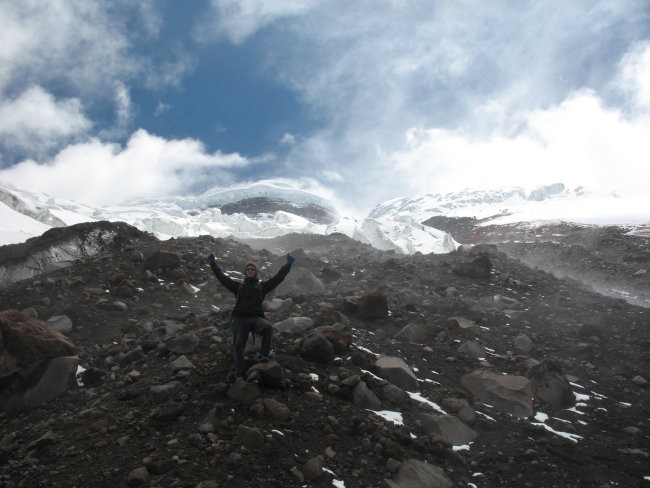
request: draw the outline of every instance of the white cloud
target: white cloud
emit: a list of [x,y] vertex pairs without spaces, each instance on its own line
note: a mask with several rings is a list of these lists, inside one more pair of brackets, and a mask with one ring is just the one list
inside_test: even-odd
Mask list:
[[[405,5],[380,1],[371,3],[357,2],[318,3],[299,17],[283,19],[281,35],[267,34],[269,70],[294,91],[325,123],[293,146],[287,166],[311,174],[338,174],[340,192],[352,206],[371,206],[387,198],[473,186],[533,185],[564,180],[568,184],[611,185],[619,190],[639,192],[638,175],[646,176],[640,157],[647,152],[648,127],[642,111],[632,115],[614,108],[611,87],[618,61],[624,56],[626,43],[647,35],[647,26],[638,20],[645,7],[635,1],[550,4],[529,2],[496,6],[478,2],[449,3],[412,1]],[[642,100],[647,99],[640,87],[650,86],[645,80],[645,50],[640,50],[623,65],[635,66],[625,78]]]
[[132,104],[128,88],[122,82],[116,82],[115,87],[115,94],[114,96],[116,108],[116,115],[118,122],[122,124],[130,120],[131,116]]
[[142,197],[165,196],[183,194],[198,180],[217,181],[224,185],[234,182],[229,170],[247,165],[249,161],[237,154],[207,153],[201,143],[193,139],[169,140],[154,136],[143,130],[137,130],[124,147],[114,144],[108,144],[95,140],[69,146],[46,164],[39,164],[32,160],[26,160],[8,169],[0,170],[0,180],[22,187],[28,187],[48,194],[76,200],[85,203],[101,205],[117,204]]
[[197,26],[196,35],[199,40],[211,40],[224,35],[234,44],[239,44],[243,42],[258,30],[284,17],[296,16],[305,12],[320,2],[316,0],[210,0],[211,11],[201,23]]
[[396,166],[390,177],[391,183],[399,182],[405,191],[417,194],[458,190],[465,188],[501,188],[519,186],[530,189],[540,185],[561,182],[571,186],[585,186],[594,190],[617,191],[621,194],[632,196],[646,196],[650,172],[647,157],[650,151],[650,116],[626,120],[618,110],[606,107],[595,93],[584,90],[574,94],[557,106],[528,113],[526,120],[526,129],[514,137],[495,135],[477,138],[463,132],[443,129],[413,129],[408,132],[406,147],[390,155]]
[[18,2],[0,2],[0,41],[4,54],[0,59],[1,77],[0,88],[6,87],[9,82],[26,78],[63,79],[80,89],[94,89],[117,77],[127,76],[137,71],[135,60],[128,55],[129,43],[125,27],[115,20],[102,3],[77,0],[42,2],[35,0],[25,0]]
[[329,182],[334,182],[339,183],[344,181],[343,177],[339,172],[335,171],[324,170],[319,173],[320,178],[324,181]]
[[84,134],[91,127],[91,123],[84,115],[80,101],[75,98],[59,100],[39,86],[32,86],[12,100],[4,100],[0,102],[0,140],[6,147],[29,148],[35,151],[49,148],[70,140],[70,138]]
[[297,138],[294,134],[288,133],[284,133],[280,141],[280,144],[284,145],[288,145],[290,146],[295,144],[297,140]]
[[[150,1],[138,2],[102,2],[82,0],[22,0],[0,2],[0,97],[36,79],[41,86],[48,87],[52,82],[81,98],[110,99],[116,83],[125,85],[134,80],[149,86],[173,85],[194,66],[189,56],[180,48],[173,52],[165,53],[154,61],[145,54],[136,54],[136,43],[144,37],[155,39],[160,33],[162,22],[156,5]],[[130,29],[129,24],[138,24],[140,29]]]
[[620,75],[618,82],[620,88],[631,95],[635,102],[646,110],[650,109],[650,41],[646,41],[638,44],[624,57],[620,64]]
[[154,114],[157,117],[163,114],[172,108],[172,106],[161,101],[159,101],[157,106],[156,107]]

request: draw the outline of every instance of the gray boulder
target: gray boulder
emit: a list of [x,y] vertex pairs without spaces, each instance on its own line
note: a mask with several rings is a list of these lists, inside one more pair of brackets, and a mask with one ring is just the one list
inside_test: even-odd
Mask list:
[[75,355],[75,346],[62,334],[44,322],[14,310],[0,311],[0,410],[11,413],[28,409],[49,401],[70,388],[76,385],[76,373],[78,361]]
[[356,307],[356,312],[359,318],[368,320],[381,319],[388,317],[388,309],[387,298],[385,294],[380,292],[371,292],[362,296],[357,300]]
[[377,396],[369,389],[364,381],[360,381],[354,388],[352,395],[353,400],[354,404],[360,407],[373,410],[377,410],[381,408],[381,402]]
[[291,317],[284,320],[277,322],[273,324],[273,328],[278,332],[282,332],[287,333],[291,335],[297,335],[303,332],[312,328],[315,322],[310,318],[306,317]]
[[406,390],[416,390],[418,386],[417,379],[413,372],[403,360],[397,357],[392,356],[382,355],[376,361],[374,366],[378,375],[383,378],[389,381],[395,385]]
[[450,488],[454,486],[452,481],[445,473],[443,469],[435,465],[413,459],[408,459],[402,463],[393,479],[385,480],[387,488]]
[[144,269],[149,270],[165,270],[177,268],[180,264],[181,260],[179,255],[170,252],[162,251],[155,251],[144,260]]
[[274,361],[267,362],[261,362],[254,365],[247,371],[249,375],[256,371],[258,372],[260,380],[260,385],[267,388],[284,388],[286,380],[285,381],[284,370],[280,364]]
[[488,371],[477,370],[464,376],[460,383],[482,402],[489,404],[502,411],[518,417],[530,417],[533,413],[532,389],[530,380],[522,376],[508,375],[503,375]]
[[463,445],[472,441],[477,437],[477,433],[465,425],[460,419],[455,416],[449,415],[434,415],[423,413],[417,413],[412,417],[412,421],[418,426],[420,430],[426,434],[438,434],[448,442],[453,445]]
[[461,344],[458,349],[458,352],[462,353],[477,359],[480,358],[485,358],[486,354],[486,350],[478,343],[474,341],[468,340]]
[[293,269],[273,292],[273,296],[277,298],[283,297],[298,296],[313,293],[322,293],[326,291],[324,284],[312,272],[302,267],[298,267]]
[[318,363],[329,363],[334,357],[334,348],[328,339],[322,335],[317,333],[311,333],[302,341],[300,352],[301,357],[306,360]]
[[520,352],[526,354],[530,353],[534,348],[534,344],[531,338],[527,335],[522,333],[517,336],[514,341],[513,345],[515,350]]
[[196,334],[192,333],[180,335],[168,341],[166,345],[167,350],[176,354],[187,354],[191,353],[195,351],[199,344],[199,340]]
[[428,338],[430,334],[428,329],[423,325],[419,324],[409,323],[396,333],[394,337],[397,340],[405,342],[410,342],[421,343],[425,342]]
[[58,316],[53,316],[48,319],[47,323],[56,330],[64,334],[68,334],[72,331],[73,327],[72,320],[68,316],[64,315],[56,315]]
[[532,392],[536,398],[551,405],[556,408],[564,408],[572,406],[575,402],[575,398],[569,382],[562,370],[560,364],[555,361],[549,360],[545,360],[540,363],[532,367],[528,375],[532,382]]
[[492,267],[492,263],[486,255],[481,255],[472,261],[458,264],[453,268],[453,272],[458,275],[461,276],[478,279],[489,279],[491,274]]

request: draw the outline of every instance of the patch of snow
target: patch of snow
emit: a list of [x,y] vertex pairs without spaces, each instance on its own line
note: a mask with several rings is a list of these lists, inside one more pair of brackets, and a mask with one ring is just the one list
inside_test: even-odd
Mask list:
[[588,395],[574,392],[573,391],[575,399],[577,402],[586,401],[590,400],[592,398]]
[[369,410],[371,412],[378,415],[383,418],[397,425],[404,425],[403,420],[403,415],[399,412],[384,410],[379,411]]
[[429,405],[433,409],[444,415],[448,414],[440,406],[424,397],[418,392],[407,392],[407,393],[411,399]]
[[376,353],[375,353],[368,349],[362,346],[355,344],[355,347],[360,350],[368,353],[377,357],[380,355]]
[[470,445],[468,444],[464,444],[462,445],[456,445],[452,446],[452,450],[455,451],[466,451],[470,450]]
[[496,422],[496,419],[482,412],[478,411],[476,411],[476,414],[481,416],[493,422]]
[[572,442],[576,443],[584,437],[579,435],[558,431],[554,429],[546,424],[542,422],[531,422],[532,425],[542,427],[546,430],[554,434],[572,441]]
[[382,381],[383,379],[371,372],[372,371],[362,369],[361,372],[365,374],[367,374],[373,378],[377,380],[378,380]]

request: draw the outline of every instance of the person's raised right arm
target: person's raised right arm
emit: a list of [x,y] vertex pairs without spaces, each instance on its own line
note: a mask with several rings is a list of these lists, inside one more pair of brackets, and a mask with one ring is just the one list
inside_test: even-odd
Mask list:
[[220,283],[226,288],[234,294],[237,295],[239,287],[239,284],[223,273],[216,263],[216,259],[214,254],[210,253],[208,257],[208,261],[213,272]]

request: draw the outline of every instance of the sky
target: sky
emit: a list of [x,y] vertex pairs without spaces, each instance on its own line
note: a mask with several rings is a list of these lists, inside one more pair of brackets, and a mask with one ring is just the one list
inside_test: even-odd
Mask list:
[[650,178],[650,3],[646,0],[492,0],[354,0],[112,0],[1,0],[0,13],[0,182],[94,205],[122,204],[139,198],[195,195],[209,190],[272,178],[324,196],[345,213],[362,215],[381,202],[393,198],[463,190],[520,187],[528,189],[557,182],[625,196],[647,197]]

